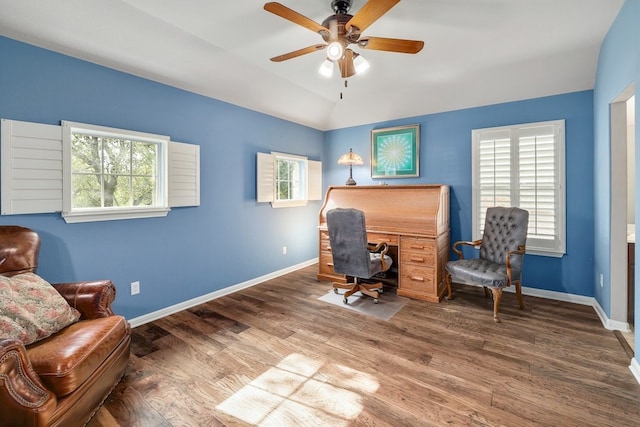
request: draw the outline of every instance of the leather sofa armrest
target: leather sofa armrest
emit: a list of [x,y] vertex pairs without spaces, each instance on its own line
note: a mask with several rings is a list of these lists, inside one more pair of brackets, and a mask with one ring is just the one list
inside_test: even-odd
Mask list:
[[47,424],[57,405],[57,400],[54,394],[46,389],[33,369],[24,346],[19,340],[11,339],[2,339],[0,343],[0,408],[2,408],[2,425],[16,425],[43,426]]
[[91,319],[111,316],[115,314],[110,307],[116,296],[116,289],[114,284],[109,280],[101,280],[97,281],[90,281],[67,283],[60,283],[52,284],[67,301],[71,307],[76,308],[81,314],[81,319]]

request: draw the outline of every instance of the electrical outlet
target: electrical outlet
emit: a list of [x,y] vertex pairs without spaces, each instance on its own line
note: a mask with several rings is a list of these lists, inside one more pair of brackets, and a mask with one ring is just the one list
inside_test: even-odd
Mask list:
[[288,247],[284,246],[282,248],[282,254],[285,255],[287,254],[287,248]]
[[604,281],[603,274],[600,274],[599,277],[599,282],[601,287],[605,286],[604,285]]
[[136,295],[140,293],[140,282],[138,281],[136,281],[131,283],[131,295]]

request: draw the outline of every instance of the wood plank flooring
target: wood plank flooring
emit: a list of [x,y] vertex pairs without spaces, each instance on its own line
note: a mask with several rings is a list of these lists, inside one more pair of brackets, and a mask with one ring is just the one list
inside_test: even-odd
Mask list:
[[628,367],[631,360],[612,331],[606,331],[591,307],[525,296],[526,310],[518,310],[514,294],[507,293],[503,298],[500,325],[492,322],[492,303],[479,288],[456,286],[456,299],[438,304],[412,300],[389,321],[379,320],[317,300],[331,288],[330,283],[316,281],[317,266],[312,266],[134,329],[130,364],[125,376],[88,426],[518,426],[640,426],[640,387]]

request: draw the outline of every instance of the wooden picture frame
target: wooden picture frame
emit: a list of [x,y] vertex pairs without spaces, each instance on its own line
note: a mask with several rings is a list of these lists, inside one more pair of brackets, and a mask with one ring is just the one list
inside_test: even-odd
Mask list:
[[371,131],[371,178],[402,178],[419,177],[419,149],[420,143],[419,124],[410,125],[379,129],[375,129]]

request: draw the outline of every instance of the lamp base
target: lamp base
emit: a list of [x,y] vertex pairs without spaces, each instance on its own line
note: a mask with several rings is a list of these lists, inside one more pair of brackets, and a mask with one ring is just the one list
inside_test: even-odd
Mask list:
[[354,186],[356,185],[356,181],[351,177],[349,177],[346,182],[345,185],[350,186]]

